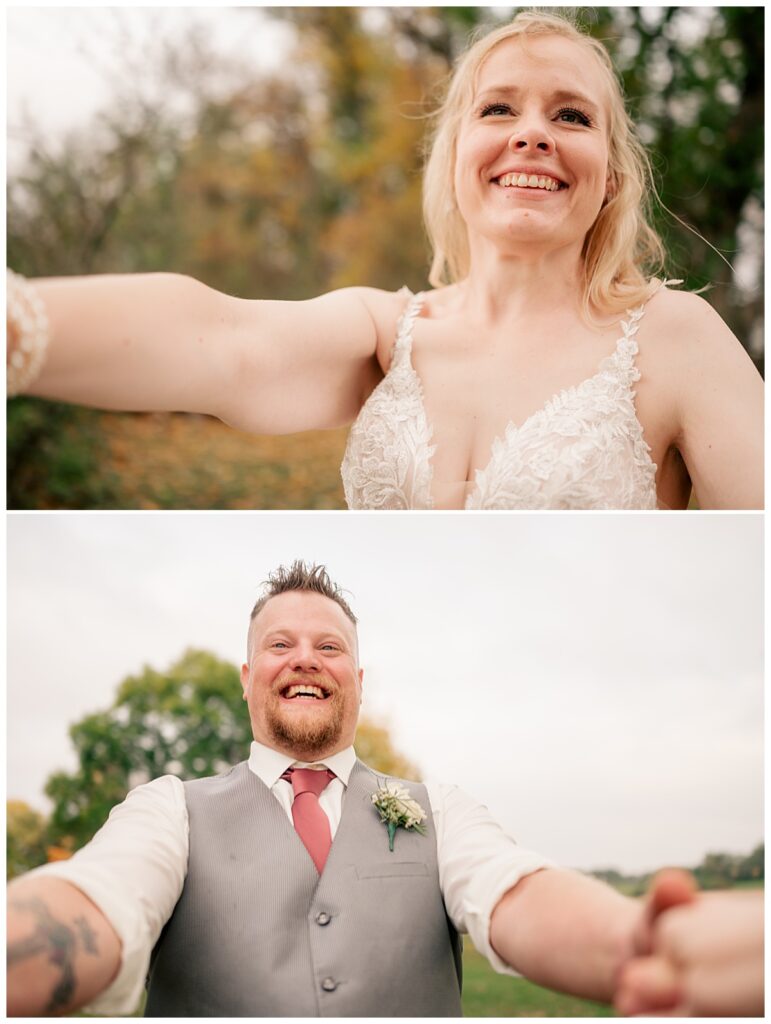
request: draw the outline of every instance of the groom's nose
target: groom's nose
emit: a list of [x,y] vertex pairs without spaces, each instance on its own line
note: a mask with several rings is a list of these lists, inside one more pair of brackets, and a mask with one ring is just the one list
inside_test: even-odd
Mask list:
[[301,643],[296,646],[292,653],[291,665],[294,670],[299,671],[319,671],[321,667],[319,655],[312,643]]

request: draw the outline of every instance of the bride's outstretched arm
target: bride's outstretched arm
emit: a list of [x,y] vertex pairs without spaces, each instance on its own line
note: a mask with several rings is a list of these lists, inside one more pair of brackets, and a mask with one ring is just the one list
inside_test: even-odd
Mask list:
[[615,996],[616,1009],[625,1015],[646,1016],[764,1016],[764,902],[762,891],[734,891],[698,893],[683,872],[664,871],[653,880],[647,899],[647,921],[637,935],[636,955],[622,967]]
[[208,413],[242,429],[265,433],[281,433],[342,425],[351,420],[379,376],[375,356],[377,334],[369,303],[375,289],[349,288],[301,302],[246,300],[224,295],[185,275],[159,273],[42,279],[32,282],[46,312],[49,340],[41,372],[26,390],[28,394],[109,409],[132,411],[182,411]]

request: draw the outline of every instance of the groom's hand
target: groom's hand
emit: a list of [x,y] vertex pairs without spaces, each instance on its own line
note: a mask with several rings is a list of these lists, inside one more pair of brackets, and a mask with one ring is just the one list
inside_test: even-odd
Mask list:
[[634,937],[635,954],[620,971],[614,1004],[619,1012],[628,1015],[686,1016],[763,1016],[763,897],[753,893],[698,893],[691,876],[684,872],[666,871],[655,878],[644,904],[643,913]]

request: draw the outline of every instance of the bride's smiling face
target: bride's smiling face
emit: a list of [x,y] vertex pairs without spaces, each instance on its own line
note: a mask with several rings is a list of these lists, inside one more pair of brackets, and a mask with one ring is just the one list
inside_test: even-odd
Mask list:
[[556,35],[504,40],[488,55],[478,72],[471,105],[465,113],[458,134],[454,177],[456,200],[473,244],[475,234],[496,242],[505,252],[513,242],[548,248],[582,243],[609,193],[607,85],[594,57],[578,44]]

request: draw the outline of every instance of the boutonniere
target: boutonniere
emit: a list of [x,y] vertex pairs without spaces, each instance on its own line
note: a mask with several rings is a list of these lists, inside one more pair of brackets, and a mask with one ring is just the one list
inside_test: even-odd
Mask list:
[[423,809],[410,795],[408,790],[400,784],[387,780],[372,795],[372,801],[379,813],[381,821],[387,826],[389,841],[389,849],[392,853],[394,849],[394,839],[397,828],[413,829],[421,835],[426,835],[426,827],[421,823],[428,817]]

